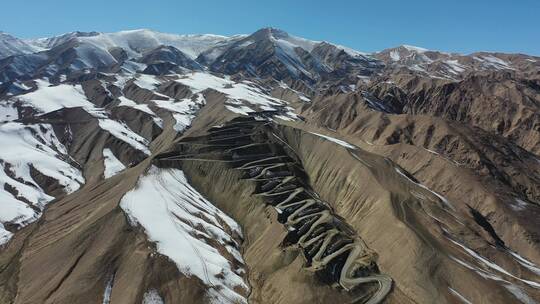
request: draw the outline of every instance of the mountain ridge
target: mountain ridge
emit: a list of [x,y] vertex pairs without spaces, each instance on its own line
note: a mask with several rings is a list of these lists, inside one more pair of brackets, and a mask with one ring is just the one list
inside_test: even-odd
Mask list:
[[264,28],[247,36],[178,35],[139,30],[103,34],[74,32],[39,41],[40,49],[22,47],[20,53],[0,59],[0,241],[0,303],[197,303],[271,303],[278,304],[347,303],[534,303],[540,300],[540,67],[537,57],[514,54],[478,53],[463,55],[402,46],[367,55],[335,44],[296,37],[278,29]]
[[[150,32],[169,35],[184,36],[212,36],[224,38],[232,38],[241,36],[244,37],[250,34],[235,34],[230,36],[207,33],[196,34],[196,33],[191,34],[169,33],[159,31],[147,28],[138,28],[140,29],[123,30],[115,32],[103,32],[91,31],[87,32],[77,31],[69,32],[48,37],[17,39],[27,42],[35,42],[40,40],[53,39],[72,34],[84,34],[93,35],[98,34],[102,35],[118,33],[137,32]],[[516,52],[504,52],[493,50],[477,50],[469,53],[461,52],[449,52],[439,49],[429,49],[421,46],[411,45],[406,43],[385,48],[377,51],[367,52],[358,50],[345,46],[340,45],[326,40],[309,40],[315,43],[325,42],[344,48],[353,50],[353,51],[365,54],[373,54],[382,52],[382,51],[394,49],[401,47],[419,50],[445,53],[461,55],[471,55],[477,53],[496,53],[509,55],[513,54],[518,55],[525,55],[533,57],[540,57],[536,55],[531,55],[526,53]],[[258,30],[275,30],[283,32],[289,35],[287,32],[281,29],[272,27],[265,27]],[[0,33],[4,33],[16,38],[16,37],[9,34],[8,32],[0,31]]]

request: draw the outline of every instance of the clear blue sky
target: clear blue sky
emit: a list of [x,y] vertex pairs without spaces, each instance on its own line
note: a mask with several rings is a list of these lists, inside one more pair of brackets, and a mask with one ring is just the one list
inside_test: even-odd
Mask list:
[[217,0],[182,1],[178,0],[133,0],[129,1],[111,0],[91,0],[87,1],[67,0],[3,0],[0,6],[0,30],[25,38],[49,36],[76,30],[109,32],[130,29],[144,28],[173,33],[212,33],[226,35],[252,32],[260,28],[269,26],[282,29],[292,34],[315,40],[325,40],[351,47],[361,51],[374,51],[403,44],[409,44],[434,49],[466,53],[483,50],[488,51],[517,52],[540,55],[540,0],[461,0],[451,1],[429,0],[346,1],[334,0],[323,1],[315,0],[253,0],[249,1]]

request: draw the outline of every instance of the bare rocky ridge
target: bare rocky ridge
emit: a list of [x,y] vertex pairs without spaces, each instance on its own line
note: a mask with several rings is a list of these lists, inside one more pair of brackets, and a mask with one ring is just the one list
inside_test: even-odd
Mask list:
[[462,55],[405,46],[368,54],[330,43],[305,39],[268,27],[252,34],[227,37],[212,35],[174,35],[141,30],[112,33],[70,33],[57,37],[25,41],[0,34],[0,145],[0,298],[2,303],[223,303],[540,303],[540,58],[521,54],[481,53]]

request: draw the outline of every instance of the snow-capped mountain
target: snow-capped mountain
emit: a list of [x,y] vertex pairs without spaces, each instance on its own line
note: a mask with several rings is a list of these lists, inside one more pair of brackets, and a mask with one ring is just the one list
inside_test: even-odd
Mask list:
[[25,42],[36,47],[46,50],[50,49],[67,42],[72,39],[76,39],[80,37],[90,37],[100,35],[100,32],[85,32],[75,31],[77,32],[72,32],[57,36],[52,37],[33,39],[29,39]]
[[384,50],[373,55],[384,62],[390,67],[394,69],[405,68],[419,72],[431,77],[438,77],[453,80],[460,79],[465,75],[472,72],[481,71],[489,71],[504,70],[508,71],[519,70],[524,72],[529,71],[533,71],[538,68],[538,64],[537,59],[531,56],[516,54],[510,54],[479,52],[467,55],[430,50],[414,46],[404,45],[398,47]]
[[[121,70],[143,71],[147,66],[148,53],[159,53],[167,58],[152,58],[162,63],[148,68],[155,74],[173,72],[172,65],[184,66],[189,69],[204,68],[223,74],[240,74],[251,77],[283,79],[292,86],[295,81],[312,90],[338,79],[343,87],[354,85],[358,79],[382,74],[386,70],[405,68],[423,73],[427,76],[440,77],[452,80],[460,79],[467,73],[477,70],[508,70],[528,68],[537,61],[529,56],[515,56],[509,59],[508,55],[482,53],[469,55],[451,54],[408,46],[403,46],[371,54],[367,54],[327,42],[314,41],[290,35],[278,29],[266,28],[249,35],[239,35],[228,37],[213,35],[180,35],[159,33],[149,30],[136,30],[113,33],[75,32],[55,37],[23,41],[4,34],[1,51],[5,58],[0,61],[0,82],[6,82],[36,77],[58,78],[62,75],[93,71],[114,72]],[[171,52],[175,54],[176,60],[170,57]],[[183,56],[180,63],[167,61],[177,61]],[[169,56],[163,51],[168,50]]]
[[25,41],[12,36],[4,32],[0,31],[0,59],[11,56],[32,53],[40,51],[41,49],[40,47],[31,43],[25,42]]
[[136,30],[113,33],[75,32],[49,38],[23,40],[0,34],[0,173],[0,303],[422,303],[535,303],[540,297],[540,186],[540,58],[526,55],[481,52],[468,55],[441,52],[406,45],[369,54],[328,42],[305,39],[271,27],[246,35],[226,36],[165,34],[149,30]]
[[239,73],[246,74],[252,77],[269,78],[278,78],[288,82],[301,81],[311,86],[318,82],[329,79],[331,74],[340,74],[344,77],[350,69],[354,69],[357,76],[368,76],[374,73],[377,69],[383,67],[376,60],[366,55],[354,52],[326,42],[318,42],[292,36],[283,31],[271,28],[267,28],[258,31],[247,37],[236,42],[222,51],[220,55],[216,56],[212,49],[206,52],[215,57],[213,61],[203,52],[200,57],[203,62],[210,62],[209,69],[213,71],[228,74],[235,74]]
[[193,59],[197,57],[202,52],[210,48],[230,40],[238,39],[238,36],[228,37],[208,34],[204,35],[181,35],[161,33],[145,29],[137,30],[123,31],[114,33],[82,32],[75,32],[62,35],[57,37],[28,40],[26,42],[35,46],[47,49],[51,49],[72,40],[76,40],[78,43],[91,46],[104,52],[111,49],[117,48],[121,48],[127,53],[130,58],[140,57],[145,52],[156,48],[160,46],[171,46],[180,50]]

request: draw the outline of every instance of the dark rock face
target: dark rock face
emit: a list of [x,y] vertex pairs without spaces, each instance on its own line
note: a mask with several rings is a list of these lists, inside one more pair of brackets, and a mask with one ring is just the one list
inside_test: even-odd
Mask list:
[[182,72],[182,68],[196,71],[204,69],[200,64],[195,61],[176,48],[169,46],[161,46],[144,54],[138,61],[148,65],[143,72],[148,74],[157,75],[170,74],[176,72]]
[[537,109],[538,105],[536,101],[540,99],[540,90],[538,84],[538,80],[525,78],[513,72],[502,71],[483,74],[471,74],[462,80],[455,82],[447,82],[416,76],[407,76],[400,79],[395,83],[389,85],[386,81],[372,82],[368,89],[375,96],[388,102],[402,105],[404,112],[412,114],[422,114],[439,117],[471,125],[508,138],[522,147],[536,154],[540,152],[538,144],[540,137],[540,115]]
[[284,79],[290,78],[292,76],[303,81],[314,81],[299,58],[305,51],[299,48],[294,48],[285,50],[277,44],[271,30],[261,30],[246,38],[237,42],[230,47],[209,66],[212,71],[228,74],[234,74],[241,73],[254,77]]
[[382,62],[370,56],[361,54],[353,56],[342,49],[340,49],[334,45],[324,42],[322,42],[314,47],[311,53],[318,61],[323,63],[327,67],[331,68],[324,72],[331,74],[325,77],[328,79],[333,79],[350,76],[370,76],[381,70],[384,66]]
[[383,66],[381,62],[374,58],[362,55],[353,55],[331,44],[324,42],[317,43],[311,42],[305,42],[295,45],[296,37],[289,36],[286,32],[270,28],[260,30],[249,36],[235,43],[226,49],[209,65],[211,70],[226,74],[244,74],[248,77],[272,78],[291,83],[295,80],[299,80],[311,85],[339,80],[340,83],[355,84],[358,76],[368,76],[380,70]]

